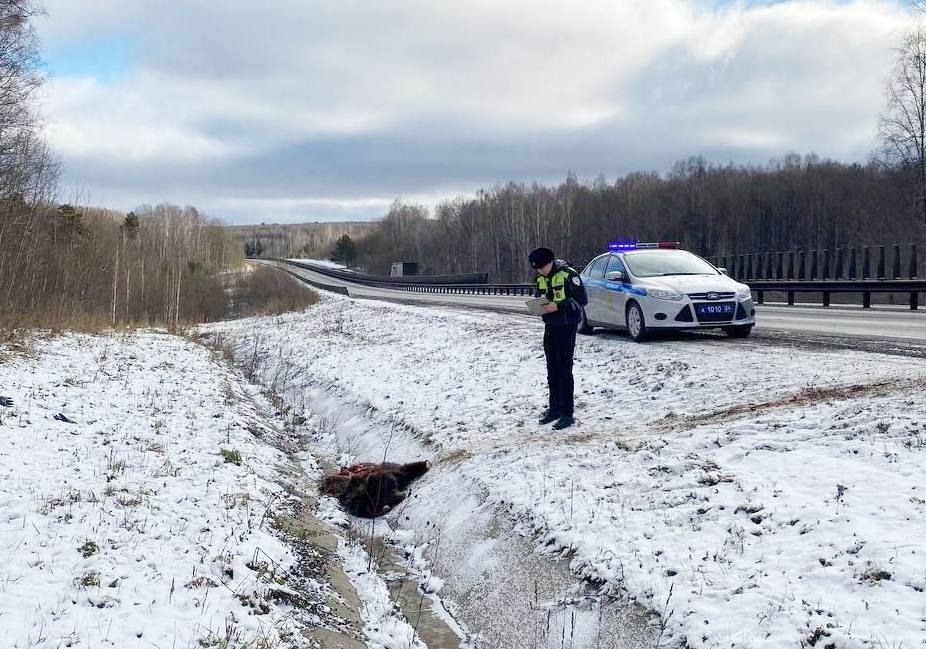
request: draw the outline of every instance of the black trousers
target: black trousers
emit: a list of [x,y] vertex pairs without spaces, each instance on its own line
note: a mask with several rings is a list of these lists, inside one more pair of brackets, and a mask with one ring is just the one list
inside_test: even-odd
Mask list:
[[549,392],[549,409],[561,415],[573,416],[574,402],[574,383],[572,369],[577,330],[577,326],[552,326],[545,326],[543,341],[546,360]]

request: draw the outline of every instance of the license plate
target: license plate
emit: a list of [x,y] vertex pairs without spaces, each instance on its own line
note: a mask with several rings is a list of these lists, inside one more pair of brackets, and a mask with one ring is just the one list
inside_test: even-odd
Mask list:
[[695,305],[697,315],[711,315],[715,316],[722,315],[728,315],[732,316],[735,312],[735,303],[726,302],[724,303],[703,303]]

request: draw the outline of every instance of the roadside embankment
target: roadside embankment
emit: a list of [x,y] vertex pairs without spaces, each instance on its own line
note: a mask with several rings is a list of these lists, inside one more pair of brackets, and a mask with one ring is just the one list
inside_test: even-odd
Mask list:
[[3,550],[3,576],[0,591],[0,633],[5,647],[297,647],[364,647],[360,602],[337,554],[345,539],[314,516],[314,479],[312,460],[298,451],[298,441],[260,388],[247,382],[218,355],[179,336],[151,331],[133,334],[32,336],[28,353],[16,349],[0,358],[0,546]]
[[[610,606],[639,606],[659,616],[651,630],[662,646],[684,643],[692,647],[766,647],[824,642],[838,646],[913,645],[926,634],[921,566],[926,520],[926,433],[921,422],[926,396],[920,382],[926,372],[922,360],[847,350],[811,349],[719,339],[661,340],[641,346],[613,334],[580,339],[576,353],[577,427],[559,435],[534,423],[546,396],[539,324],[498,315],[369,302],[328,295],[305,313],[208,325],[202,331],[229,351],[252,377],[283,397],[287,408],[304,418],[316,450],[335,462],[431,459],[434,469],[413,487],[410,500],[376,524],[392,542],[420,561],[415,569],[424,581],[437,576],[444,605],[474,633],[493,628],[479,646],[506,646],[478,607],[513,611],[506,624],[527,638],[535,618],[520,611],[545,610],[573,646],[597,646],[597,620],[585,627],[579,609],[560,616],[559,604],[572,598],[591,606],[588,621]],[[569,573],[557,596],[533,595],[531,571],[499,547],[514,539],[532,560],[552,556],[568,563]],[[507,581],[526,596],[523,609],[511,598],[494,600],[486,589]]]

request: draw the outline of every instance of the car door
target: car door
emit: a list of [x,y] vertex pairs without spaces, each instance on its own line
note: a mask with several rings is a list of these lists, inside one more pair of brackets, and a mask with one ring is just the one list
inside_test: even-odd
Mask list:
[[[605,288],[601,316],[607,323],[620,326],[625,326],[625,312],[627,296],[626,279],[618,281],[605,280],[603,281]],[[624,273],[626,278],[626,270],[622,261],[617,255],[610,255],[603,275],[616,271]]]
[[585,308],[587,320],[591,322],[601,322],[603,315],[606,290],[604,286],[604,270],[607,263],[608,255],[604,255],[592,260],[581,273],[588,297],[588,303]]

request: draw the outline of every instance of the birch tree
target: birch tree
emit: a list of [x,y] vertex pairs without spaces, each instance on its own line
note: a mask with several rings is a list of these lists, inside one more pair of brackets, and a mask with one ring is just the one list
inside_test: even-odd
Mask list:
[[911,171],[916,179],[918,209],[921,227],[926,227],[926,35],[921,24],[918,24],[905,34],[896,50],[896,60],[893,72],[886,89],[886,108],[879,121],[879,133],[882,144],[885,162]]

